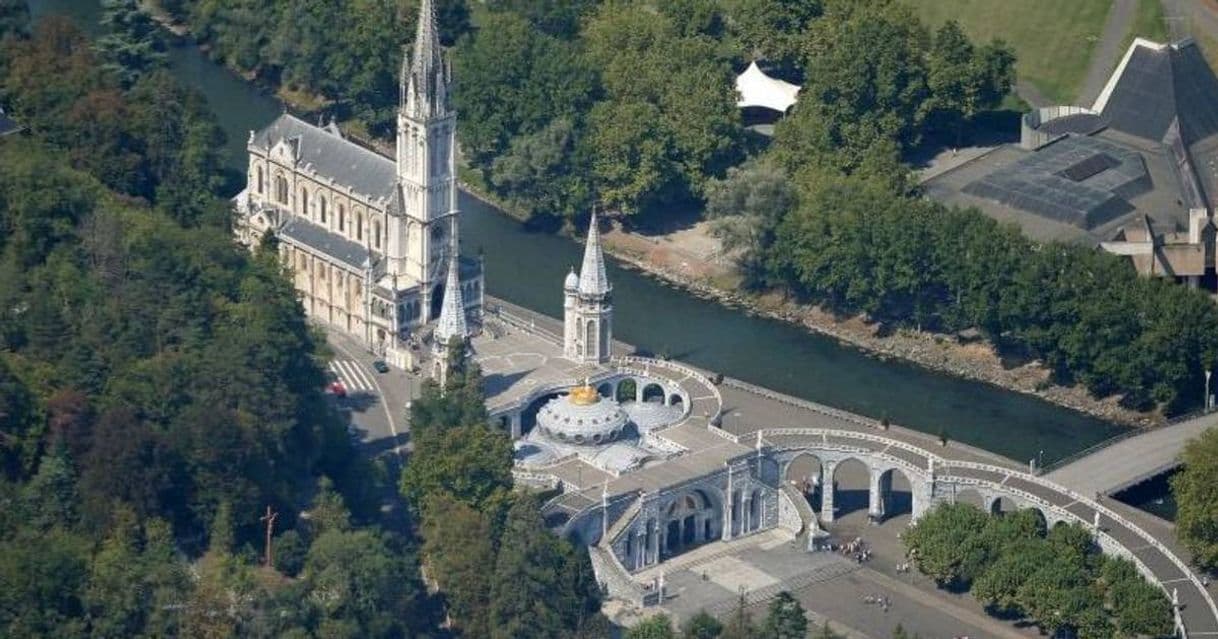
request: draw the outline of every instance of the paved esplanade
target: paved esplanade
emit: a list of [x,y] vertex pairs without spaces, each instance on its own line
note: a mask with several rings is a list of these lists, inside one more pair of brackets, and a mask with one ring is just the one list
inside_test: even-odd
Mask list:
[[[1084,493],[1023,471],[1021,465],[993,454],[953,442],[943,446],[934,437],[895,426],[885,428],[872,420],[728,379],[716,387],[704,375],[680,363],[618,357],[615,366],[646,367],[649,374],[680,386],[692,403],[685,419],[664,429],[658,436],[685,452],[666,461],[615,476],[575,458],[564,459],[548,467],[530,469],[531,475],[550,475],[566,492],[546,505],[546,512],[573,522],[596,512],[613,497],[662,490],[722,469],[727,462],[765,453],[776,457],[800,451],[834,451],[859,457],[882,458],[900,465],[911,481],[927,487],[926,498],[933,502],[953,499],[946,493],[964,488],[1010,497],[1023,506],[1038,508],[1051,526],[1056,521],[1078,522],[1094,528],[1098,543],[1108,552],[1129,557],[1170,595],[1178,596],[1180,620],[1190,636],[1218,634],[1218,610],[1196,576],[1163,542]],[[510,307],[501,317],[506,322],[494,339],[484,336],[474,341],[474,349],[486,367],[491,405],[529,387],[540,388],[564,373],[555,320]],[[565,373],[593,371],[570,362]],[[498,379],[521,383],[495,384]]]
[[1213,413],[1156,429],[1121,440],[1075,460],[1045,475],[1047,479],[1086,495],[1113,494],[1178,466],[1181,452],[1188,441],[1198,436],[1207,429],[1218,426],[1218,413]]

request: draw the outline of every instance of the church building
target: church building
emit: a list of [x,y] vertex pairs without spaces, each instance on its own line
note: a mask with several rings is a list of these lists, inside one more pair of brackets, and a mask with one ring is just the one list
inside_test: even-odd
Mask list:
[[449,101],[453,76],[440,44],[432,0],[422,0],[414,49],[403,61],[397,122],[396,157],[391,159],[345,138],[335,125],[317,126],[285,113],[260,132],[250,132],[247,188],[237,198],[235,229],[239,241],[254,248],[269,231],[275,235],[283,262],[291,268],[306,311],[312,319],[351,335],[395,366],[406,368],[417,364],[410,343],[441,315],[447,285],[461,288],[447,298],[458,301],[472,327],[480,323],[483,295],[483,270],[479,260],[459,257],[458,194],[455,161],[456,114]]

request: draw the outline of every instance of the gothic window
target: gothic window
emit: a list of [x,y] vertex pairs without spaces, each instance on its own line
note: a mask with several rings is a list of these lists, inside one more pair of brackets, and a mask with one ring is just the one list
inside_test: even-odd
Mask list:
[[301,187],[300,194],[300,213],[305,216],[309,216],[309,208],[308,193],[305,187]]
[[337,219],[339,233],[345,232],[345,206],[341,204],[338,207],[338,221]]
[[320,223],[324,225],[327,224],[327,199],[323,196],[319,196],[318,201]]
[[363,239],[363,217],[362,213],[357,213],[356,224],[356,240],[362,243]]
[[374,234],[374,246],[377,250],[381,248],[381,225],[379,220],[374,222],[373,226]]
[[257,193],[261,195],[264,193],[264,173],[263,168],[259,166],[256,170],[257,189]]
[[282,175],[278,175],[275,177],[276,187],[276,198],[279,203],[287,205],[288,201],[288,187],[287,180]]

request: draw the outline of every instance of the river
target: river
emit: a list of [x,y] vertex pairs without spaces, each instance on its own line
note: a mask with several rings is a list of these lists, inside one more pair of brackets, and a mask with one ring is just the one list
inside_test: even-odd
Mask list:
[[[876,360],[860,351],[786,323],[750,316],[674,289],[638,272],[627,270],[610,260],[608,273],[615,287],[616,337],[641,347],[786,393],[932,433],[946,432],[950,438],[1024,461],[1040,455],[1046,464],[1121,433],[1123,427],[1045,402],[1037,398],[934,372],[900,362]],[[561,310],[561,285],[568,268],[579,263],[582,247],[563,237],[528,230],[515,221],[463,193],[461,197],[463,250],[485,252],[488,293],[558,317]],[[275,98],[223,67],[213,63],[195,46],[178,46],[171,51],[170,64],[177,78],[205,94],[227,135],[226,153],[232,169],[245,173],[245,143],[250,131],[266,125],[284,109]],[[66,13],[91,32],[99,31],[97,3],[87,0],[29,0],[35,20],[50,13]]]

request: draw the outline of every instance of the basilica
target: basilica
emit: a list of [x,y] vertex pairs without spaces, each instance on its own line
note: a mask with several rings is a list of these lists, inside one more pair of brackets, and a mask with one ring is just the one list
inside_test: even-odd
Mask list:
[[[235,232],[239,241],[253,248],[270,233],[277,239],[279,254],[292,273],[306,311],[312,319],[354,337],[393,365],[406,369],[418,366],[415,348],[428,327],[451,330],[480,324],[483,294],[483,270],[480,260],[460,257],[455,152],[456,115],[450,100],[452,73],[440,44],[432,1],[422,0],[414,48],[403,60],[397,118],[396,157],[391,159],[346,138],[335,125],[317,126],[286,113],[260,131],[250,133],[247,187],[236,199]],[[439,321],[446,301],[460,310],[462,317]]]

